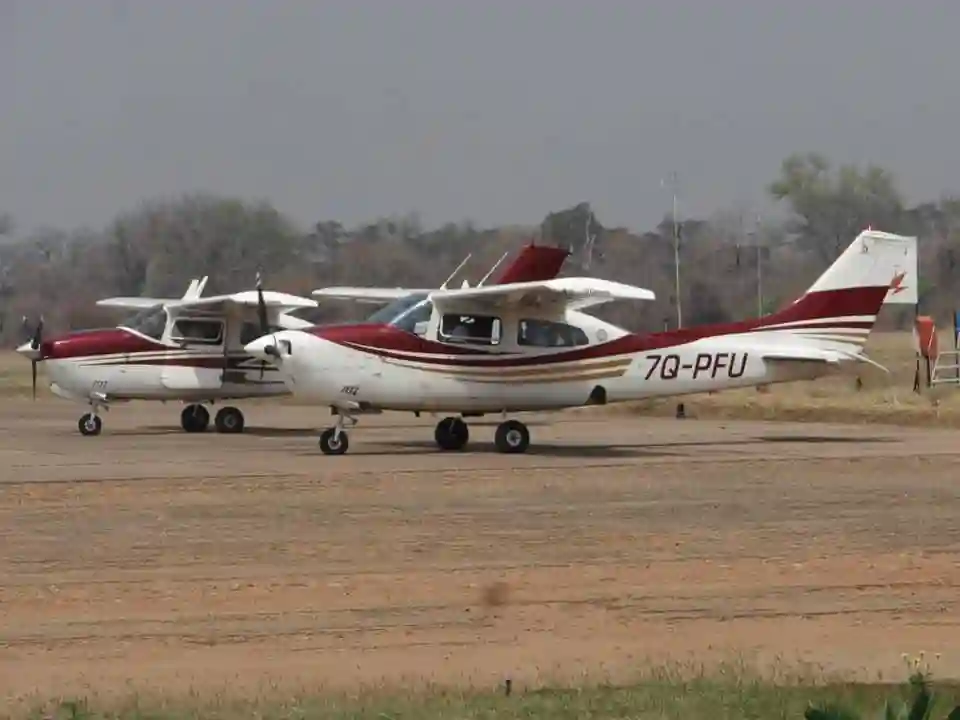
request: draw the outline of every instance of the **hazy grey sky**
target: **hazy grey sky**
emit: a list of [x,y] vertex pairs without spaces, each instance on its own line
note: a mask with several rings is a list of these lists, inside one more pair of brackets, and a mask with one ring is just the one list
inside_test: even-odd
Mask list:
[[757,204],[786,153],[813,148],[842,161],[878,161],[896,172],[911,199],[960,189],[959,3],[954,0],[224,0],[0,0],[0,209],[13,213],[23,231],[40,224],[100,225],[149,196],[198,190],[269,199],[300,223],[334,218],[351,223],[415,209],[429,225],[469,218],[484,225],[508,222],[537,223],[547,211],[581,200],[591,200],[602,222],[645,229],[657,222],[672,201],[659,182],[675,168],[681,177],[681,213],[702,214],[735,202]]

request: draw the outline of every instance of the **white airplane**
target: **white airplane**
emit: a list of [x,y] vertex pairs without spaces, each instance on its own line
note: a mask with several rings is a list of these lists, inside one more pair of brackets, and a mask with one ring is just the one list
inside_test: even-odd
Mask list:
[[[82,415],[77,425],[82,435],[99,435],[102,428],[101,411],[114,403],[135,400],[183,401],[187,403],[181,414],[181,427],[188,432],[204,432],[211,417],[204,405],[220,401],[285,395],[289,394],[275,367],[249,355],[242,347],[259,335],[264,324],[273,329],[311,327],[311,323],[287,313],[297,309],[317,306],[316,300],[270,291],[245,291],[232,294],[201,297],[207,278],[193,280],[182,298],[116,297],[101,299],[96,305],[137,311],[114,328],[75,331],[48,340],[42,337],[43,321],[41,317],[30,339],[16,350],[33,361],[33,392],[36,397],[37,363],[43,362],[49,377],[51,392],[63,398],[89,405],[91,411]],[[218,432],[239,433],[244,429],[244,416],[238,408],[226,405],[217,412],[214,423]]]
[[[652,300],[655,294],[645,289],[588,277],[575,277],[474,288],[436,290],[399,301],[379,314],[378,322],[268,332],[245,347],[248,353],[276,364],[292,393],[331,408],[338,422],[321,434],[319,444],[325,454],[344,454],[349,446],[345,426],[356,424],[359,413],[390,411],[451,413],[436,425],[435,440],[442,450],[460,450],[470,438],[464,416],[551,410],[762,385],[815,378],[850,362],[873,362],[864,355],[864,345],[893,282],[905,273],[917,239],[869,230],[861,233],[804,295],[777,313],[744,321],[687,328],[652,334],[635,334],[586,314],[582,310],[615,300]],[[502,453],[523,453],[531,442],[528,428],[516,419],[505,419],[495,430],[495,447]]]
[[[114,328],[79,331],[44,340],[42,317],[29,340],[16,349],[32,361],[33,393],[36,397],[37,363],[44,362],[55,395],[90,406],[77,425],[82,435],[99,435],[102,428],[101,409],[108,409],[114,403],[135,400],[183,401],[187,403],[181,413],[181,427],[187,432],[205,432],[211,419],[205,405],[228,400],[283,396],[290,394],[275,366],[247,353],[243,346],[261,335],[264,327],[274,330],[313,327],[310,322],[288,314],[297,309],[317,306],[316,300],[270,291],[253,290],[224,295],[200,297],[208,279],[193,280],[182,298],[114,297],[99,300],[96,305],[137,311]],[[531,245],[523,249],[499,280],[515,278],[536,279],[555,277],[568,253],[553,247]],[[430,292],[396,288],[353,288],[352,299],[383,304],[406,297],[410,292]],[[244,427],[244,416],[238,408],[226,405],[217,412],[213,425],[221,433],[240,433]],[[469,257],[444,282],[442,289],[464,265]]]

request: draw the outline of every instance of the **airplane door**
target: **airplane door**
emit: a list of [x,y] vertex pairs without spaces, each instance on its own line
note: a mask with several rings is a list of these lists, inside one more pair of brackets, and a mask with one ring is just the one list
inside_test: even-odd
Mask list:
[[174,391],[192,391],[217,390],[222,387],[223,357],[223,344],[225,340],[225,331],[224,322],[219,319],[182,317],[175,320],[171,329],[170,339],[181,346],[167,352],[161,375],[161,382],[166,389]]

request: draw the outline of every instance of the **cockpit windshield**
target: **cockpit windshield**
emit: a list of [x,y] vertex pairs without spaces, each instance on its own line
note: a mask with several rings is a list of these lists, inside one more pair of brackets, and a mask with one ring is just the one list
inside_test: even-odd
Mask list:
[[142,310],[124,320],[120,325],[121,326],[137,332],[156,340],[160,340],[164,332],[166,326],[167,316],[165,308],[161,305],[155,305]]
[[409,310],[428,297],[428,293],[413,293],[398,299],[382,308],[367,318],[365,322],[375,324],[393,324],[398,320]]

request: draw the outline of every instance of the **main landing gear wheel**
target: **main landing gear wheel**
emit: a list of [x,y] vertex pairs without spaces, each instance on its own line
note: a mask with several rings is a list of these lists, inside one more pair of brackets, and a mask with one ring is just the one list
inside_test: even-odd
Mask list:
[[442,450],[451,451],[457,451],[463,449],[466,445],[469,439],[469,431],[467,423],[460,418],[451,416],[443,419],[437,424],[435,431],[435,439],[437,444]]
[[203,405],[199,404],[192,404],[186,406],[181,413],[181,424],[182,428],[185,432],[192,433],[204,432],[208,427],[210,419],[209,413]]
[[218,411],[215,417],[215,427],[218,432],[229,434],[242,432],[244,428],[244,417],[241,411],[234,407],[224,407]]
[[526,426],[522,423],[516,420],[509,420],[499,424],[495,432],[495,444],[498,452],[512,454],[525,452],[529,445],[530,441],[530,435]]
[[327,428],[321,435],[319,441],[319,445],[323,453],[329,455],[341,455],[347,452],[349,445],[348,437],[346,432],[342,430],[338,433],[336,428]]
[[85,436],[95,436],[100,434],[102,427],[102,422],[99,417],[91,413],[87,413],[82,415],[78,422],[78,428],[80,433]]

